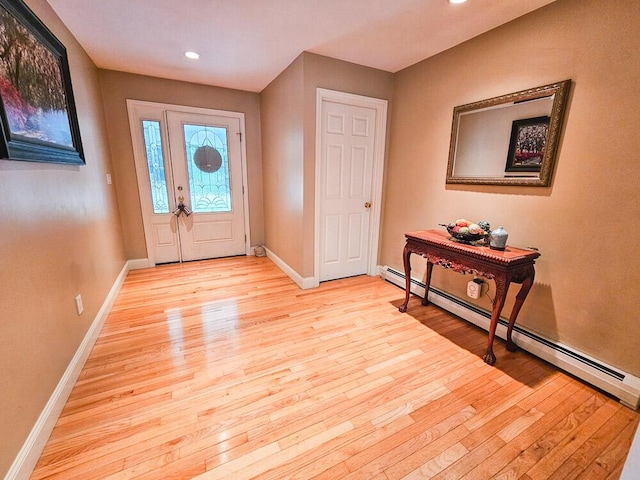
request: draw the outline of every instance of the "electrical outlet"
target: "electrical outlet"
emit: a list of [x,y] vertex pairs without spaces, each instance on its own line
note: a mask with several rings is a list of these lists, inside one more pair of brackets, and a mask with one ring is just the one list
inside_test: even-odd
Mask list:
[[110,185],[112,184],[112,177],[110,173],[107,173],[106,176],[107,184]]
[[482,293],[483,281],[478,279],[474,279],[467,283],[467,296],[473,299],[479,299]]
[[79,315],[81,315],[83,311],[83,303],[82,298],[80,294],[78,294],[75,298],[75,303],[78,316]]

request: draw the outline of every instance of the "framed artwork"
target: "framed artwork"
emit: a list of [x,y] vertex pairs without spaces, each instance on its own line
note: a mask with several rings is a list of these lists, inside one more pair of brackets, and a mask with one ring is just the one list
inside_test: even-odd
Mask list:
[[85,163],[72,89],[68,63],[65,47],[21,0],[0,0],[0,120],[2,134],[0,140],[0,157],[4,159],[81,165]]
[[534,118],[522,119],[513,121],[505,172],[540,172],[542,163],[550,120],[550,116],[543,116]]

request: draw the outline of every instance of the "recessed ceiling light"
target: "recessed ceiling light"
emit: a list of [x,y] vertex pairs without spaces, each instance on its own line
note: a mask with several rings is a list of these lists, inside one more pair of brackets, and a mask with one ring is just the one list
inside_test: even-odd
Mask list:
[[468,0],[448,0],[450,4],[461,4],[466,2]]
[[192,51],[187,51],[186,53],[185,51],[185,56],[190,59],[197,59],[201,56],[197,53]]

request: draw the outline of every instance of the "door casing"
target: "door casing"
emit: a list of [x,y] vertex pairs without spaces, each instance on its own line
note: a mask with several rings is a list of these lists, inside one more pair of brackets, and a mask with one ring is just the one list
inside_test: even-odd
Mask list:
[[138,164],[146,158],[143,140],[136,130],[136,126],[144,118],[140,111],[159,110],[165,110],[188,113],[226,117],[240,120],[240,131],[243,137],[240,143],[241,155],[243,202],[244,225],[246,238],[245,243],[245,255],[251,255],[251,239],[249,223],[249,218],[247,178],[245,125],[244,113],[209,109],[127,99],[127,107],[132,141],[136,166],[136,175],[138,183],[138,191],[141,208],[147,253],[147,266],[154,267],[156,261],[153,244],[151,239],[152,227],[150,216],[144,213],[152,211],[151,199],[148,193],[150,187],[145,164]]
[[323,102],[331,102],[373,109],[376,111],[376,122],[372,186],[371,192],[372,202],[370,218],[369,245],[367,274],[371,276],[378,275],[378,258],[382,193],[388,102],[386,100],[318,88],[316,95],[316,151],[315,174],[314,253],[314,275],[313,282],[314,286],[318,286],[320,282],[320,249],[323,248],[321,236],[320,214],[321,208],[320,182],[322,165],[322,124]]

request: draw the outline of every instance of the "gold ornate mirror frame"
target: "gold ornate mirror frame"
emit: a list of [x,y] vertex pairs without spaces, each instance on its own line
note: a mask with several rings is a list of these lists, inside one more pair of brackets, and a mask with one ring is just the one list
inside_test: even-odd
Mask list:
[[[541,186],[546,187],[550,185],[556,159],[556,155],[571,83],[571,79],[464,105],[454,107],[446,184]],[[521,140],[528,132],[536,131],[540,140],[529,160],[521,151]],[[514,163],[515,151],[518,156]]]

